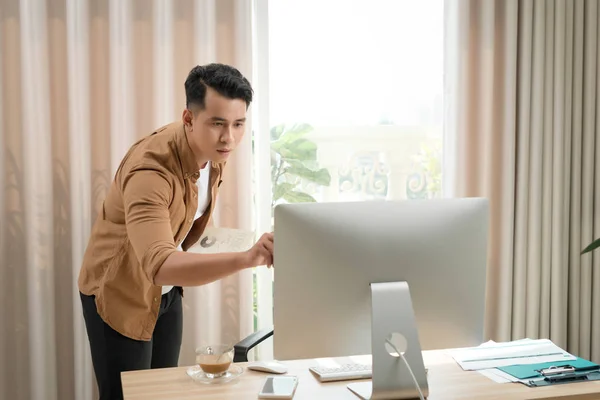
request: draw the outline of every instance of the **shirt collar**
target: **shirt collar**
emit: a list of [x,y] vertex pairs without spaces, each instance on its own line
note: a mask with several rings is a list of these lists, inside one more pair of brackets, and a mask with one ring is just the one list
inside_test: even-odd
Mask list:
[[199,167],[196,161],[195,156],[190,146],[186,135],[185,128],[183,122],[178,122],[176,137],[176,145],[184,175],[185,178],[192,178],[195,180],[197,180],[199,176]]

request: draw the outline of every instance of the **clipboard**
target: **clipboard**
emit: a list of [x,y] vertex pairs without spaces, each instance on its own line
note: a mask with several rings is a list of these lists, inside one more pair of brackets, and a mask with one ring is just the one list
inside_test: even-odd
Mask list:
[[[579,371],[573,368],[564,368],[558,367],[554,370],[550,369],[540,371],[541,378],[530,379],[526,382],[521,382],[530,387],[536,387],[549,386],[559,384],[573,383],[587,381],[593,381],[600,380],[600,369]],[[555,370],[560,370],[563,372],[558,372]]]
[[198,242],[193,247],[193,251],[197,253],[210,254],[221,253],[240,252],[248,250],[255,244],[255,232],[237,229],[210,227],[206,227]]
[[530,387],[540,387],[561,384],[600,380],[600,365],[591,362],[580,358],[575,360],[556,363],[548,363],[524,365],[516,365],[497,368],[504,372],[517,378],[518,382]]

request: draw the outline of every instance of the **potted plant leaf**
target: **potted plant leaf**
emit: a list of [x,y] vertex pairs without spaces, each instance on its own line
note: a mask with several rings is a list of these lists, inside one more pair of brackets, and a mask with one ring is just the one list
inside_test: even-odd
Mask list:
[[280,201],[284,201],[288,203],[315,202],[316,200],[302,189],[302,181],[310,182],[317,186],[329,186],[332,179],[328,170],[319,166],[317,159],[317,144],[313,141],[306,137],[313,129],[309,124],[296,124],[289,126],[282,124],[273,127],[270,132],[271,142],[271,174],[273,191],[272,196],[272,207]]
[[583,250],[581,254],[585,254],[590,252],[594,250],[599,247],[600,247],[600,238],[598,238],[589,245]]

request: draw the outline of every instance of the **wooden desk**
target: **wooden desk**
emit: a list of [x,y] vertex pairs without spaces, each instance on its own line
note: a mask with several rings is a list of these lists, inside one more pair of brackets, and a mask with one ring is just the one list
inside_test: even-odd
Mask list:
[[[591,382],[568,384],[550,387],[530,388],[518,383],[496,383],[476,372],[463,371],[450,356],[441,351],[427,351],[423,353],[425,364],[428,369],[429,400],[478,399],[519,400],[539,399],[556,400],[560,399],[587,400],[600,399],[600,382]],[[257,395],[267,374],[246,370],[236,382],[223,385],[210,385],[193,382],[186,374],[186,367],[128,372],[122,374],[123,387],[125,400],[205,399],[228,400],[257,399]],[[316,399],[338,399],[357,400],[360,399],[347,389],[348,381],[340,382],[320,383],[307,368],[315,364],[314,359],[283,362],[289,366],[289,375],[297,375],[300,381],[293,400]]]

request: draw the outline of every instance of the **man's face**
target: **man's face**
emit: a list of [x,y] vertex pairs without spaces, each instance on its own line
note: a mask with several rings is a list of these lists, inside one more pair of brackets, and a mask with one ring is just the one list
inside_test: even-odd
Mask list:
[[185,109],[183,117],[188,133],[188,140],[191,148],[199,161],[225,162],[231,153],[243,138],[245,132],[246,112],[246,102],[241,99],[228,99],[209,87],[206,93],[204,109],[191,111]]

